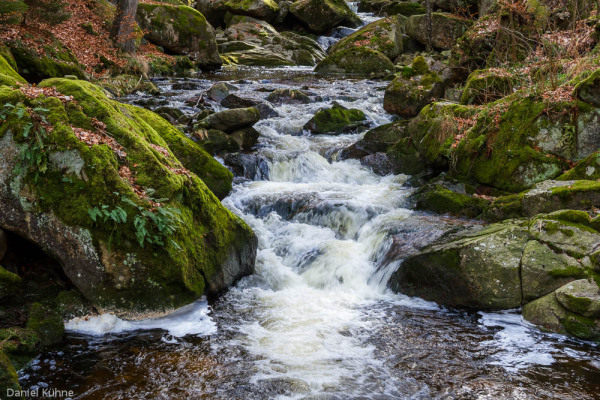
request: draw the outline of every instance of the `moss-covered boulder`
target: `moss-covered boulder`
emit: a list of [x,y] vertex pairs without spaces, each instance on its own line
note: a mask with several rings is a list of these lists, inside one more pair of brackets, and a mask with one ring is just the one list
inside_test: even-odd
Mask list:
[[96,308],[124,313],[165,312],[192,301],[205,293],[216,293],[253,269],[256,239],[249,227],[223,207],[203,181],[210,182],[218,193],[231,185],[231,174],[196,144],[159,116],[147,110],[109,100],[98,86],[79,80],[53,79],[40,83],[40,89],[29,89],[27,93],[4,86],[0,87],[0,103],[12,105],[7,121],[0,128],[0,225],[32,242],[59,261],[67,277]]
[[14,66],[4,57],[0,54],[0,85],[14,86],[27,83],[24,78],[23,78],[15,71],[16,65]]
[[300,90],[296,89],[276,89],[267,96],[267,100],[274,104],[307,104],[311,102],[309,96],[304,92]]
[[528,240],[528,228],[518,223],[507,222],[472,231],[467,231],[458,236],[447,235],[427,247],[419,254],[410,257],[403,261],[399,268],[393,275],[390,281],[390,288],[408,295],[421,297],[444,305],[466,307],[481,309],[506,309],[520,306],[522,301],[519,274],[522,251]]
[[322,33],[341,24],[347,25],[352,27],[360,25],[360,20],[344,0],[296,0],[289,8],[289,12],[306,26],[311,31],[318,34]]
[[553,213],[542,214],[530,219],[510,220],[500,223],[448,233],[424,248],[420,253],[406,258],[389,281],[392,289],[411,295],[419,296],[446,305],[480,309],[517,307],[552,292],[561,286],[588,276],[595,276],[594,261],[597,247],[600,243],[600,235],[586,213],[573,211],[561,211]]
[[212,129],[208,129],[201,127],[194,131],[193,135],[195,140],[202,144],[203,148],[212,155],[221,155],[227,153],[235,152],[240,150],[240,144],[234,140],[232,136],[220,130]]
[[390,59],[380,52],[366,47],[353,47],[343,50],[341,50],[329,55],[315,67],[315,72],[326,74],[344,74],[371,77],[382,77],[394,72],[394,66]]
[[483,104],[495,101],[503,97],[512,93],[515,80],[511,73],[505,70],[499,69],[488,69],[484,70],[475,70],[469,77],[464,88],[460,101],[461,104]]
[[278,66],[301,65],[313,66],[323,59],[325,55],[318,43],[310,37],[301,35],[291,31],[279,33],[270,25],[266,22],[249,17],[234,15],[228,15],[227,22],[228,27],[217,39],[219,43],[219,51],[223,59],[230,64],[234,64],[258,66]]
[[[472,24],[470,20],[446,13],[432,13],[432,46],[439,49],[449,49],[456,44],[457,40],[463,35]],[[427,43],[426,14],[410,16],[406,23],[406,31],[408,35],[424,45],[428,44]]]
[[340,40],[329,49],[329,54],[333,54],[338,51],[350,49],[356,47],[365,47],[379,52],[383,54],[391,60],[394,60],[403,51],[403,36],[406,19],[399,15],[394,16],[382,19],[369,24],[350,35]]
[[202,68],[209,70],[219,68],[222,63],[218,53],[214,30],[201,13],[194,9],[186,6],[177,6],[157,4],[140,3],[137,10],[136,21],[144,32],[147,40],[161,46],[172,53],[186,55]]
[[280,10],[278,2],[271,0],[200,0],[196,2],[196,9],[202,13],[213,26],[223,26],[227,21],[227,14],[253,17],[262,21],[273,22],[278,15]]
[[423,14],[426,12],[426,8],[421,4],[417,2],[398,0],[360,0],[358,7],[358,11],[363,12],[371,12],[377,15],[398,15],[407,16]]
[[342,151],[339,156],[343,159],[354,158],[359,158],[379,152],[385,152],[392,146],[402,139],[406,137],[406,129],[407,123],[404,121],[397,121],[374,128],[365,133],[365,135],[358,141]]
[[321,109],[305,124],[304,128],[314,134],[339,134],[353,131],[365,125],[366,123],[366,116],[361,110],[355,109],[348,109],[335,102],[332,108]]
[[557,289],[556,294],[557,299],[564,307],[585,317],[600,318],[600,289],[596,283],[587,279],[582,279],[580,280],[574,281]]
[[28,81],[31,83],[37,83],[46,78],[59,77],[63,77],[67,75],[73,75],[80,79],[86,79],[85,66],[81,65],[70,49],[65,46],[55,38],[51,37],[48,44],[43,46],[39,49],[35,49],[19,40],[4,43],[9,47],[17,66],[17,72]]
[[225,110],[209,115],[204,121],[210,128],[228,132],[232,132],[241,128],[250,127],[260,120],[260,114],[257,108],[253,107],[248,108],[240,108]]
[[600,182],[587,180],[569,181],[562,181],[548,180],[537,184],[530,190],[514,195],[501,196],[494,201],[486,211],[486,219],[495,220],[525,216],[530,217],[540,213],[546,213],[566,209],[592,211],[600,202]]
[[[564,298],[566,294],[571,295],[571,291],[570,287],[574,287],[574,283],[569,283],[562,288],[545,296],[535,300],[525,305],[522,312],[523,318],[547,331],[568,335],[579,339],[600,341],[600,318],[587,317],[575,311],[566,308],[559,300],[560,295],[566,303]],[[568,303],[574,308],[578,309],[581,304],[590,304],[588,301],[594,302],[590,298],[585,296],[590,295],[596,299],[597,294],[593,293],[585,294],[581,297],[582,292],[575,292],[576,296],[570,298],[571,300],[576,299],[574,303]],[[589,281],[588,284],[581,284],[588,287]],[[557,294],[560,290],[561,295]]]
[[[439,98],[443,95],[444,89],[441,78],[437,73],[430,71],[424,61],[423,57],[417,57],[411,67],[405,67],[401,73],[393,80],[385,90],[384,99],[384,108],[387,112],[399,115],[405,117],[414,117],[428,104],[435,98]],[[421,69],[416,65],[421,65],[423,63],[426,68]]]
[[461,187],[453,184],[451,189],[443,185],[434,183],[423,186],[410,197],[415,204],[416,209],[443,214],[448,213],[455,215],[464,216],[472,218],[479,216],[485,209],[490,203],[484,199],[466,193],[463,188],[457,190],[456,187]]

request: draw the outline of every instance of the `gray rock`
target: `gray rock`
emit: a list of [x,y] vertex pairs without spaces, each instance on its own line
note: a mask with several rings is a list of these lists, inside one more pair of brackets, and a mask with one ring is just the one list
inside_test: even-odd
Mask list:
[[242,108],[226,110],[212,114],[204,120],[210,128],[220,130],[227,132],[232,132],[241,128],[250,127],[260,120],[260,114],[257,108],[252,107],[248,108]]
[[567,284],[556,290],[556,297],[562,306],[569,310],[586,317],[600,318],[600,290],[597,284],[586,279],[581,279]]
[[207,92],[207,96],[211,99],[218,102],[222,101],[234,91],[238,89],[237,87],[228,83],[221,82],[212,86]]

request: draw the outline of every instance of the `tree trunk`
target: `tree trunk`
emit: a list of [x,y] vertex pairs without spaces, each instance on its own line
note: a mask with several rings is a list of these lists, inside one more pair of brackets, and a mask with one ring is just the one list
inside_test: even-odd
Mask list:
[[138,0],[118,0],[117,8],[117,12],[111,31],[111,37],[120,48],[126,52],[131,53],[135,52],[135,20],[138,4]]
[[433,37],[432,7],[431,0],[426,0],[426,28],[427,46],[427,51],[430,52],[432,51],[433,47],[432,43]]

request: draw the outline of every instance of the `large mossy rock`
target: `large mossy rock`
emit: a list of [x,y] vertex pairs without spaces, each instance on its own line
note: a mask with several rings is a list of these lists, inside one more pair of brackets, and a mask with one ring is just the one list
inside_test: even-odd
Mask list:
[[289,12],[306,26],[311,31],[318,34],[322,33],[341,24],[347,25],[352,27],[359,26],[361,22],[359,18],[350,8],[344,0],[296,0],[289,8]]
[[600,244],[600,233],[592,227],[594,223],[584,212],[561,211],[549,214],[543,214],[528,220],[511,220],[481,228],[466,229],[460,232],[447,234],[423,249],[421,253],[406,258],[390,280],[390,286],[397,291],[435,301],[444,305],[483,309],[501,309],[514,308],[552,292],[563,285],[594,273],[593,259]]
[[350,132],[359,128],[366,124],[366,116],[361,110],[355,109],[348,109],[336,103],[331,108],[321,109],[305,124],[304,128],[314,134],[338,134]]
[[204,121],[210,128],[228,132],[232,132],[241,128],[250,127],[260,120],[260,113],[257,108],[253,107],[247,108],[240,108],[225,110],[209,115]]
[[[448,213],[454,215],[465,216],[470,218],[474,218],[482,214],[490,202],[467,193],[461,185],[453,185],[450,188],[443,184],[437,183],[432,183],[421,187],[411,197],[416,209],[421,210],[444,214]],[[456,187],[460,187],[459,191]]]
[[304,92],[300,90],[296,89],[276,89],[267,96],[267,100],[274,104],[307,104],[311,102],[309,96]]
[[326,56],[316,41],[308,37],[292,32],[278,32],[266,22],[245,16],[229,15],[227,19],[228,27],[223,33],[217,37],[222,58],[231,64],[258,66],[282,66],[299,65],[314,66]]
[[600,306],[600,290],[597,284],[586,279],[582,279],[566,284],[555,291],[527,304],[523,308],[523,317],[528,321],[548,331],[569,335],[580,339],[598,341],[600,340],[600,315],[597,311]]
[[499,69],[488,69],[486,70],[476,70],[470,75],[466,83],[460,99],[460,104],[483,104],[495,101],[512,93],[515,81],[514,77],[508,71]]
[[508,223],[492,225],[483,229],[468,231],[457,237],[448,235],[428,246],[421,253],[405,259],[390,280],[390,285],[393,290],[412,296],[416,296],[445,305],[483,309],[508,309],[520,306],[522,301],[519,276],[522,251],[528,240],[528,228],[518,223]]
[[[472,24],[470,20],[458,17],[454,15],[445,13],[432,13],[432,46],[439,49],[451,49],[459,38],[463,35]],[[428,44],[427,43],[426,14],[410,16],[406,23],[406,31],[408,35],[424,45]]]
[[358,8],[358,12],[371,12],[377,15],[399,15],[406,16],[417,15],[426,13],[426,9],[421,3],[401,0],[360,0]]
[[[600,110],[584,103],[575,103],[558,100],[550,105],[539,97],[518,92],[483,106],[467,106],[446,102],[432,103],[425,107],[409,125],[410,138],[427,166],[443,170],[450,170],[453,175],[479,184],[514,193],[528,189],[545,180],[557,178],[570,168],[570,164],[589,155],[593,150],[593,142],[599,140],[599,136],[594,134],[600,127],[598,120]],[[547,108],[552,107],[553,113],[546,113]],[[565,174],[561,179],[574,179]],[[576,106],[577,113],[573,114]]]
[[67,75],[72,75],[82,79],[86,79],[85,66],[81,65],[73,53],[59,41],[52,37],[51,44],[46,45],[39,49],[35,49],[18,40],[4,43],[10,50],[16,64],[18,74],[30,82],[37,83],[44,79],[55,77],[63,77]]
[[[0,225],[32,242],[59,261],[67,277],[98,310],[111,310],[125,314],[165,312],[190,302],[206,293],[215,293],[233,283],[237,278],[252,272],[256,248],[256,238],[248,226],[224,207],[203,181],[209,182],[224,195],[231,184],[231,173],[166,121],[150,111],[109,100],[99,87],[87,82],[63,79],[53,79],[42,82],[39,89],[29,89],[28,95],[5,86],[0,87],[0,102],[14,105],[14,110],[0,129]],[[39,124],[44,116],[51,129]],[[44,152],[40,153],[38,137],[44,144]],[[27,161],[21,154],[30,154],[32,162]]]
[[514,195],[501,196],[494,201],[486,211],[486,219],[491,220],[499,220],[523,216],[530,217],[540,213],[547,213],[564,209],[592,211],[596,205],[600,204],[600,182],[588,180],[567,181],[549,180],[537,184],[530,190]]
[[350,49],[356,47],[365,47],[379,52],[383,54],[391,60],[393,60],[402,53],[403,47],[403,35],[406,18],[398,15],[382,19],[369,24],[350,35],[340,40],[329,49],[329,53],[333,54],[338,51]]
[[315,67],[316,72],[324,74],[342,74],[355,75],[369,77],[382,77],[394,72],[394,64],[381,52],[364,47],[353,47],[330,54]]
[[15,71],[16,65],[13,65],[0,54],[0,85],[15,86],[19,84],[26,84],[27,82]]
[[218,27],[224,25],[226,21],[226,17],[227,13],[243,16],[253,17],[262,21],[271,22],[276,18],[279,12],[279,7],[278,2],[271,0],[200,0],[196,2],[196,9],[202,13],[208,20],[211,24]]
[[140,27],[145,33],[145,37],[151,42],[161,46],[171,53],[176,54],[186,55],[202,68],[207,69],[215,69],[220,67],[222,63],[218,53],[214,29],[212,27],[200,12],[190,7],[140,3],[137,12],[136,19]]
[[441,77],[436,73],[430,70],[423,57],[416,57],[411,66],[412,67],[404,67],[402,71],[389,85],[385,90],[384,99],[384,108],[387,112],[399,115],[403,117],[415,117],[428,104],[435,98],[441,97],[444,92],[444,88]]

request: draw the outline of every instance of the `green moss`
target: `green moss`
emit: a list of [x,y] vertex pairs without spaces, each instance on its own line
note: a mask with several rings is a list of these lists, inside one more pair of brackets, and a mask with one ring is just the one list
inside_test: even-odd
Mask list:
[[336,104],[332,108],[319,110],[311,120],[305,125],[305,129],[308,129],[317,134],[324,133],[338,133],[350,131],[361,125],[367,119],[363,111],[356,109],[347,109]]
[[430,71],[429,67],[423,56],[417,56],[413,61],[411,66],[414,71],[415,71],[416,75],[422,75]]
[[[24,176],[22,181],[31,194],[37,212],[51,212],[67,226],[83,228],[91,235],[94,246],[106,259],[107,275],[116,281],[99,282],[91,291],[83,292],[87,298],[100,307],[134,310],[173,308],[192,301],[207,290],[206,283],[212,281],[232,252],[244,248],[253,235],[250,229],[237,217],[224,208],[195,172],[201,175],[223,197],[231,186],[231,173],[208,155],[205,151],[159,116],[147,110],[109,100],[100,88],[88,82],[63,79],[54,79],[41,82],[40,87],[55,87],[63,94],[73,96],[75,101],[64,103],[53,97],[28,100],[18,91],[0,91],[3,101],[13,96],[30,108],[43,107],[47,109],[46,118],[54,128],[45,137],[47,157],[62,160],[60,167],[50,163],[48,170],[37,182],[31,173]],[[154,190],[153,198],[166,198],[164,205],[180,211],[175,233],[161,246],[139,246],[133,217],[139,215],[138,206],[148,211],[152,206],[148,199],[139,196],[128,180],[121,177],[118,170],[124,165],[131,169],[137,187]],[[104,129],[123,149],[120,157],[106,145],[87,146],[74,135],[72,126],[94,131],[94,118],[106,125]],[[90,209],[105,205],[109,208],[122,207],[127,215],[127,222],[119,224],[94,222],[88,213]],[[17,143],[26,143],[28,139],[21,134],[22,129],[13,118],[0,127],[0,135],[11,130]],[[124,197],[135,203],[136,207],[123,202]]]
[[425,14],[426,10],[423,4],[404,1],[400,1],[396,2],[393,2],[390,4],[383,7],[382,11],[390,15],[400,15],[407,16]]
[[468,78],[460,100],[460,104],[481,104],[495,101],[511,93],[514,86],[514,78],[507,73],[509,72],[498,73],[494,71],[486,70],[475,70]]
[[420,190],[416,193],[417,203],[417,209],[432,211],[438,213],[450,213],[458,215],[463,215],[469,217],[475,217],[481,214],[488,204],[485,200],[464,194],[454,192],[437,184],[431,187],[427,186]]
[[547,271],[548,275],[558,278],[567,277],[578,278],[582,278],[586,276],[586,271],[576,266],[570,265],[563,268],[554,269]]
[[21,388],[18,381],[18,376],[16,371],[10,360],[0,348],[0,387],[3,392],[8,389],[20,390]]
[[586,317],[573,313],[568,313],[566,318],[561,321],[563,325],[567,332],[575,337],[586,340],[597,340],[600,336],[595,329],[595,324],[593,319]]
[[357,47],[339,51],[328,56],[316,66],[315,71],[321,73],[339,73],[364,76],[384,76],[394,71],[394,65],[385,55],[377,51],[367,48],[361,47]]
[[13,67],[1,53],[0,55],[0,85],[16,86],[19,83],[24,84],[28,83],[15,71]]
[[578,180],[571,185],[565,186],[555,187],[551,189],[552,195],[554,195],[563,198],[567,198],[572,197],[573,193],[580,192],[596,192],[600,191],[600,182],[587,180]]

